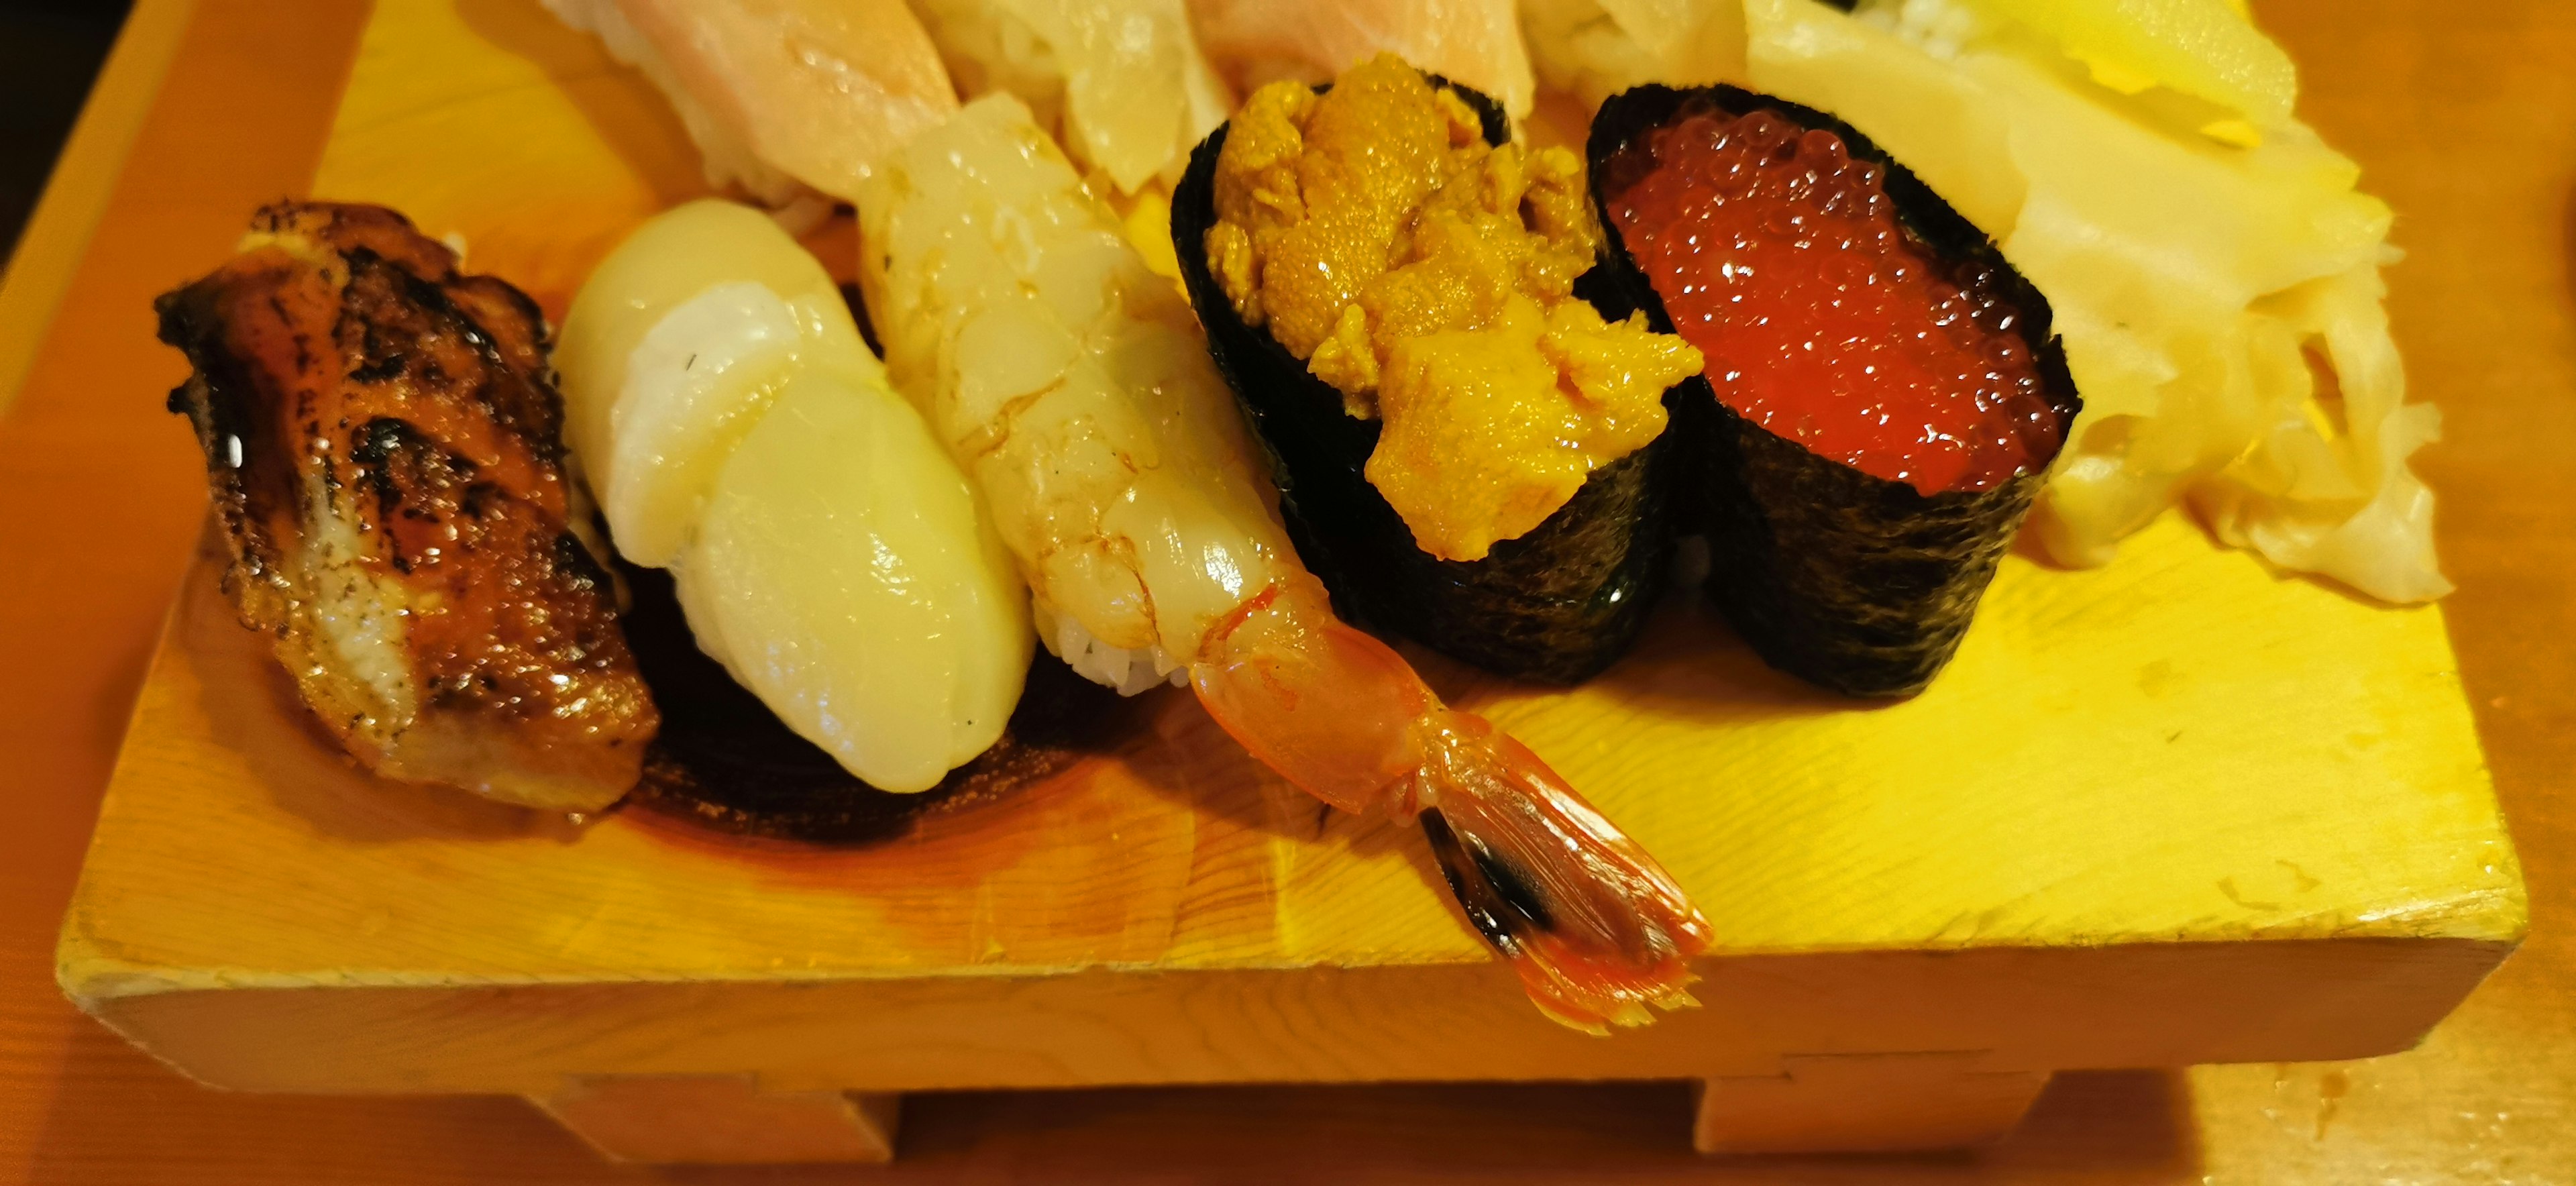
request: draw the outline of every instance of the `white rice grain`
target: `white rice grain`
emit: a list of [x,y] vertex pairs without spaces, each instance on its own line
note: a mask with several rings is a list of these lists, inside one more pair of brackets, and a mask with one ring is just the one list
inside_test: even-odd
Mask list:
[[1158,646],[1144,649],[1122,648],[1104,645],[1070,615],[1061,615],[1044,606],[1032,606],[1038,635],[1050,651],[1084,678],[1116,690],[1121,696],[1134,696],[1166,682],[1176,686],[1188,686],[1188,667],[1175,661]]

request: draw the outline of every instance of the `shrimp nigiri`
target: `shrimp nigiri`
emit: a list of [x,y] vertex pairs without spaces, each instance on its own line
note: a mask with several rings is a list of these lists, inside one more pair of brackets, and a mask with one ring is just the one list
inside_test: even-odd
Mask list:
[[1116,220],[1014,98],[993,95],[883,161],[861,193],[862,281],[897,386],[920,405],[977,484],[1031,588],[1042,640],[1085,673],[1132,690],[1177,675],[1232,738],[1294,785],[1345,811],[1388,810],[1419,821],[1461,906],[1551,1016],[1586,1029],[1648,1020],[1647,1004],[1683,1004],[1687,959],[1709,942],[1709,928],[1669,876],[1527,749],[1477,716],[1446,707],[1395,651],[1339,620],[1287,542],[1232,398],[1209,357],[1188,306],[1125,241]]

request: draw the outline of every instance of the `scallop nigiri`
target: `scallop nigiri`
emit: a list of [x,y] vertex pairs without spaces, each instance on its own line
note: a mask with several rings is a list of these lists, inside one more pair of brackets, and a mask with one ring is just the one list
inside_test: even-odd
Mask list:
[[670,569],[695,639],[790,726],[869,784],[894,792],[923,791],[997,741],[1019,696],[1033,649],[1024,589],[965,478],[918,413],[889,387],[834,284],[816,261],[767,217],[732,203],[701,200],[648,221],[598,267],[574,301],[557,352],[572,441],[621,553],[637,564]]

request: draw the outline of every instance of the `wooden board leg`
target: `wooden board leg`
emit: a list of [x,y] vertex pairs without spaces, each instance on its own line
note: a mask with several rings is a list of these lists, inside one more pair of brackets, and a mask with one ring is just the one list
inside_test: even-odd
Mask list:
[[1703,1153],[1755,1153],[1901,1151],[1955,1148],[1994,1141],[2015,1125],[2050,1077],[2048,1072],[1998,1072],[1979,1070],[1982,1052],[1931,1052],[1902,1054],[1785,1056],[1782,1075],[1702,1080],[1695,1110],[1694,1146]]
[[771,1164],[825,1162],[887,1163],[893,1158],[899,1096],[856,1093],[764,1091],[754,1075],[693,1076],[576,1076],[551,1094],[530,1100],[605,1156],[620,1162],[675,1164]]

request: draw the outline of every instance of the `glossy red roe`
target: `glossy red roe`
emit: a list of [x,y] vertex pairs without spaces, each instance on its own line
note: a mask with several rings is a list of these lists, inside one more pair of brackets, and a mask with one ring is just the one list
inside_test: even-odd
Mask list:
[[1824,457],[1929,494],[1990,488],[2055,454],[2063,426],[2043,391],[2038,365],[2015,327],[2020,312],[1990,295],[1978,276],[1952,274],[1899,225],[1877,164],[1850,159],[1842,140],[1827,130],[1805,130],[1766,110],[1731,119],[1704,113],[1685,116],[1647,136],[1654,166],[1608,204],[1631,254],[1657,291],[1680,334],[1702,350],[1716,395],[1738,414]]

